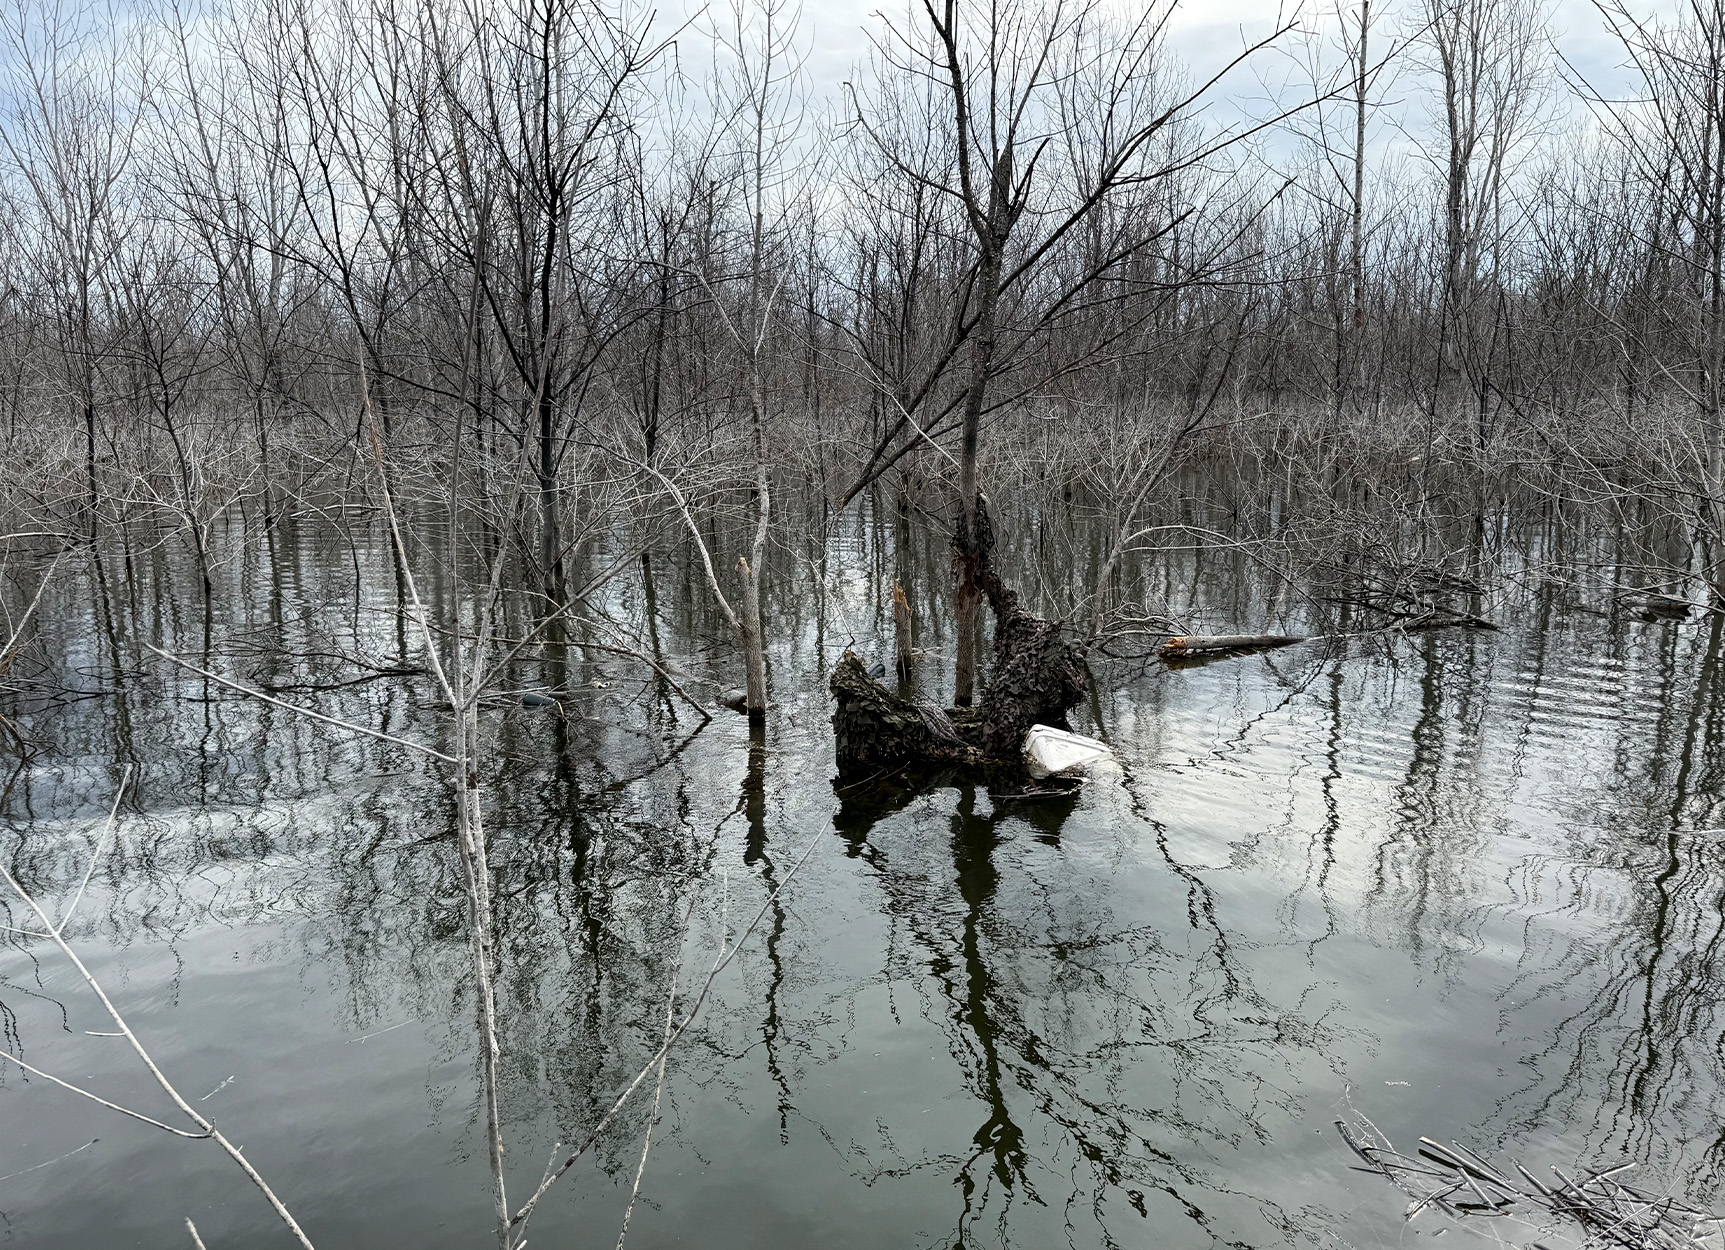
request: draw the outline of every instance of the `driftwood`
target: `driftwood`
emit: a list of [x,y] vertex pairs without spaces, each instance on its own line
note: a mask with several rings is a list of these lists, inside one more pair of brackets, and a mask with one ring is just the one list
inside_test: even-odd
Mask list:
[[953,741],[946,741],[938,722],[932,723],[915,704],[891,692],[868,673],[860,657],[848,650],[830,678],[829,688],[837,704],[833,719],[836,751],[841,770],[890,768],[914,762],[974,765],[983,762],[981,752],[964,740],[959,724],[968,732],[978,709],[952,709],[942,714],[952,730]]
[[1618,602],[1628,607],[1638,609],[1651,616],[1676,618],[1685,617],[1692,610],[1708,613],[1716,610],[1711,605],[1664,592],[1652,586],[1621,592],[1617,597]]
[[979,570],[977,579],[995,618],[993,661],[981,701],[975,707],[945,709],[900,698],[870,676],[861,659],[848,650],[828,683],[837,705],[833,718],[838,762],[842,771],[900,766],[909,763],[976,765],[991,763],[1021,763],[1023,739],[1033,723],[1068,729],[1067,714],[1089,691],[1084,647],[1062,639],[1059,626],[1027,612],[990,564],[993,536],[985,499],[979,496],[977,507]]
[[1303,642],[1333,642],[1346,639],[1456,627],[1494,630],[1498,628],[1493,622],[1477,616],[1445,609],[1434,609],[1418,615],[1404,615],[1389,627],[1360,633],[1302,636],[1265,634],[1211,635],[1177,635],[1168,638],[1156,653],[1174,668],[1237,654],[1277,648]]
[[1512,1177],[1457,1141],[1446,1146],[1430,1138],[1420,1137],[1416,1155],[1401,1154],[1371,1121],[1357,1115],[1352,1123],[1336,1120],[1337,1130],[1365,1167],[1386,1177],[1414,1200],[1407,1209],[1408,1219],[1431,1207],[1459,1219],[1490,1217],[1521,1223],[1531,1235],[1546,1237],[1568,1225],[1588,1250],[1610,1246],[1622,1250],[1721,1250],[1721,1219],[1658,1188],[1635,1187],[1621,1178],[1633,1162],[1600,1171],[1579,1171],[1573,1177],[1552,1166],[1550,1180],[1543,1180],[1518,1163]]
[[1158,654],[1164,658],[1182,657],[1200,653],[1281,647],[1304,641],[1303,637],[1266,634],[1243,634],[1239,635],[1187,635],[1170,637],[1159,649]]

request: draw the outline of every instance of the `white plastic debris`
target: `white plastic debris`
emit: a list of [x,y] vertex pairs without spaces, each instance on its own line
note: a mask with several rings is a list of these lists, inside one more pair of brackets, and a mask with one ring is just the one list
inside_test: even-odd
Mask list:
[[1091,765],[1112,756],[1111,748],[1096,739],[1038,724],[1032,726],[1025,737],[1024,750],[1030,770],[1036,776],[1070,776],[1083,774]]

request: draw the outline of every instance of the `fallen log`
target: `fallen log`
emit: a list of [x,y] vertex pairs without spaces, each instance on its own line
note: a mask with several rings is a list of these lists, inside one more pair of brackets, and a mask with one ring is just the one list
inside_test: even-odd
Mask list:
[[1711,610],[1708,605],[1662,592],[1644,589],[1622,593],[1618,597],[1618,601],[1626,606],[1639,609],[1653,616],[1670,617],[1684,617],[1694,608],[1706,612]]
[[977,765],[983,762],[982,752],[964,739],[980,709],[950,709],[940,714],[946,723],[925,714],[914,703],[892,692],[869,674],[861,658],[848,649],[830,677],[829,688],[837,704],[833,717],[836,756],[842,771],[891,768],[910,763]]
[[1283,647],[1302,642],[1331,642],[1457,627],[1497,630],[1496,624],[1477,616],[1449,611],[1440,619],[1434,615],[1405,619],[1383,629],[1326,635],[1296,636],[1263,634],[1247,635],[1190,635],[1169,637],[1156,653],[1171,666],[1197,665],[1243,653]]
[[1184,657],[1202,653],[1280,647],[1308,640],[1302,637],[1266,634],[1242,634],[1238,635],[1187,635],[1170,637],[1159,649],[1158,654],[1164,658]]

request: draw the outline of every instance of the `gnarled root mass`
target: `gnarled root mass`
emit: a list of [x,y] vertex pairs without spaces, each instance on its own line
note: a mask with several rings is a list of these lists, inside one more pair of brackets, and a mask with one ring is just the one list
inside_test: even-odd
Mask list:
[[990,565],[993,537],[985,500],[977,499],[978,536],[972,545],[961,528],[956,546],[959,559],[975,558],[977,583],[988,599],[995,621],[993,662],[982,699],[976,707],[943,709],[901,698],[870,676],[860,658],[848,650],[828,684],[837,704],[833,719],[840,770],[892,767],[917,763],[970,765],[1021,762],[1024,737],[1034,723],[1068,729],[1066,714],[1089,692],[1084,646],[1062,639],[1059,626],[1028,613]]

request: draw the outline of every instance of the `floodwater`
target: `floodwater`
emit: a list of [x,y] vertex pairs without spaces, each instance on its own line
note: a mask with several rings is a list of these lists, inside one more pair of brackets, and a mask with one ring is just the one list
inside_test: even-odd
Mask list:
[[[1657,620],[1533,587],[1494,604],[1504,627],[1310,645],[1174,671],[1153,662],[1099,664],[1099,697],[1074,723],[1113,742],[1120,762],[1071,797],[1022,797],[940,779],[835,788],[825,678],[846,645],[882,655],[892,573],[911,573],[933,689],[950,645],[921,595],[942,567],[937,543],[908,551],[852,514],[819,551],[782,554],[770,609],[775,710],[762,740],[730,713],[704,727],[640,662],[611,651],[551,649],[516,669],[485,711],[499,764],[488,782],[511,1197],[525,1198],[557,1143],[582,1139],[656,1046],[674,977],[687,1001],[704,981],[719,942],[766,908],[673,1058],[627,1241],[631,1247],[1374,1246],[1480,1235],[1432,1210],[1405,1224],[1406,1196],[1354,1164],[1332,1121],[1362,1113],[1399,1145],[1428,1134],[1531,1169],[1639,1162],[1643,1184],[1713,1203],[1725,1178],[1722,755],[1721,620]],[[321,1248],[494,1245],[476,1099],[473,1009],[449,792],[433,768],[406,749],[292,716],[175,669],[138,646],[153,641],[278,695],[417,741],[439,742],[443,715],[425,677],[373,675],[404,653],[391,564],[376,542],[308,521],[260,534],[238,522],[219,539],[210,612],[173,544],[61,561],[5,711],[40,748],[8,796],[0,855],[57,915],[77,891],[124,773],[131,781],[66,934],[170,1078],[252,1157]],[[211,1249],[291,1244],[261,1198],[212,1143],[174,1138],[8,1066],[0,1074],[0,1244],[34,1248],[185,1247],[189,1215]],[[171,1122],[173,1111],[66,962],[47,943],[9,932],[0,946],[0,1026],[7,1051],[112,1100]],[[607,609],[703,693],[737,683],[738,667],[701,585],[667,557],[616,582]],[[652,1081],[619,1126],[553,1190],[534,1221],[534,1247],[614,1245],[639,1161]],[[1171,602],[1215,631],[1262,628],[1274,589],[1248,561],[1180,556],[1165,575]],[[521,689],[566,691],[562,712],[520,706]],[[436,614],[450,593],[422,570]],[[28,928],[14,899],[0,923]]]

